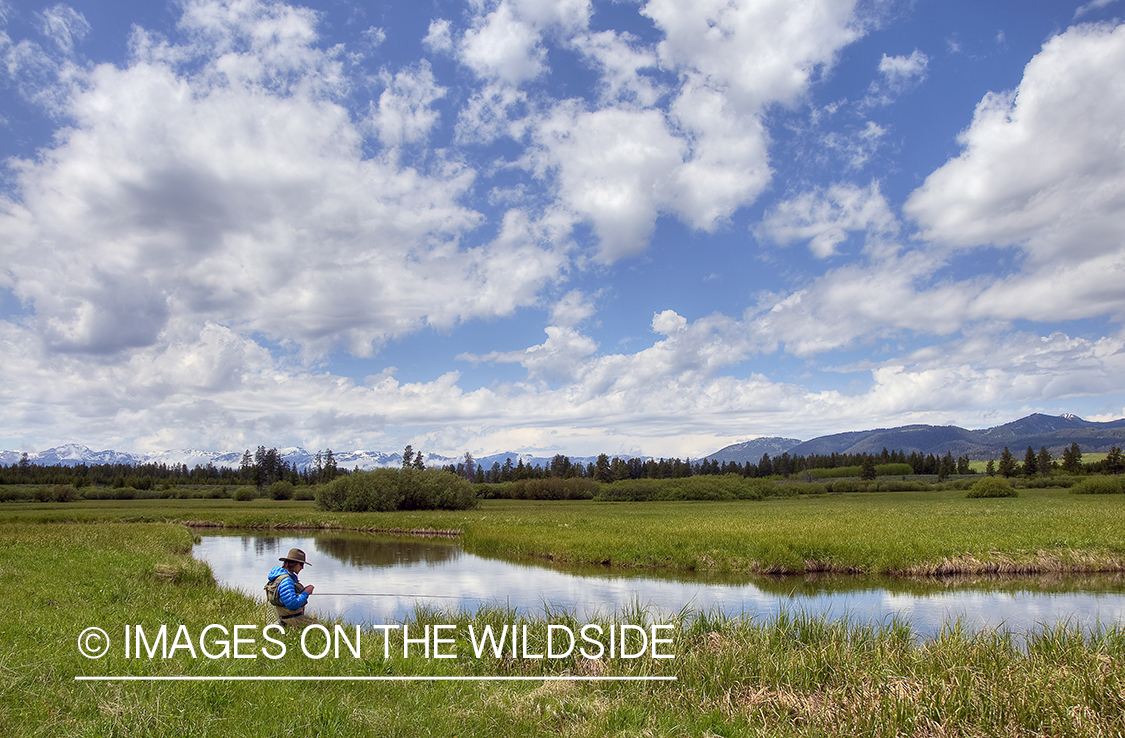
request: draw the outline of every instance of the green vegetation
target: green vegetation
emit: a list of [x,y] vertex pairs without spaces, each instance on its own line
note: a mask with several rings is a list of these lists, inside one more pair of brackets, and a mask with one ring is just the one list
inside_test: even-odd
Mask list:
[[965,496],[968,498],[990,498],[1015,497],[1019,494],[1006,479],[999,477],[987,477],[974,483]]
[[828,495],[793,494],[756,501],[611,503],[580,501],[484,500],[477,509],[357,513],[317,510],[307,501],[178,500],[78,501],[63,504],[27,503],[0,505],[0,522],[93,521],[172,522],[245,528],[317,528],[374,531],[456,531],[467,551],[509,558],[531,557],[569,563],[693,570],[777,573],[820,571],[915,575],[994,572],[1125,571],[1125,508],[1111,495],[1069,495],[1066,490],[1025,488],[1017,499],[965,500],[964,489]]
[[[1125,732],[1125,635],[1119,627],[1086,634],[1064,626],[1032,634],[1025,640],[997,631],[970,635],[953,623],[935,639],[916,642],[902,623],[871,627],[787,614],[770,623],[690,612],[660,618],[673,626],[672,659],[547,660],[477,657],[460,643],[457,659],[442,660],[365,650],[361,658],[306,659],[293,638],[286,639],[293,653],[281,660],[190,657],[182,652],[170,659],[125,658],[119,646],[99,661],[84,659],[76,649],[79,632],[95,625],[117,638],[126,623],[199,632],[210,623],[265,625],[262,605],[243,594],[216,588],[206,566],[190,558],[191,535],[183,527],[165,524],[22,524],[0,524],[0,569],[22,589],[18,608],[1,622],[3,687],[0,691],[0,734],[35,736],[227,736],[570,735],[732,735],[827,736],[928,734],[1089,736]],[[77,675],[192,676],[544,675],[566,673],[584,676],[673,675],[678,681],[665,683],[573,682],[76,682]],[[448,613],[418,610],[411,623],[473,625],[514,623],[541,634],[547,624],[578,625],[572,616],[556,612],[521,618],[496,610]],[[614,616],[638,623],[644,615],[638,611]]]
[[[862,465],[856,465],[831,468],[817,468],[809,469],[808,473],[814,478],[818,479],[833,478],[858,477],[862,476]],[[909,476],[914,474],[914,470],[909,464],[903,463],[874,464],[874,471],[876,476]]]
[[1125,479],[1118,477],[1098,476],[1100,477],[1090,477],[1082,480],[1070,488],[1071,494],[1120,494],[1125,493]]
[[473,508],[478,504],[476,489],[466,478],[441,470],[404,468],[400,469],[380,469],[364,472],[357,472],[338,478],[319,488],[316,493],[317,507],[321,510],[354,512],[406,510],[461,510]]

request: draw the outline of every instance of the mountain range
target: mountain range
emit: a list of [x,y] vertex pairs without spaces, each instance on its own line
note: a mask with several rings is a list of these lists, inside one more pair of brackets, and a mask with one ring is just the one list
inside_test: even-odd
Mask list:
[[[949,452],[956,456],[983,460],[998,457],[1005,446],[1018,455],[1029,446],[1036,450],[1044,446],[1055,456],[1060,456],[1065,448],[1076,442],[1085,453],[1104,453],[1114,446],[1125,447],[1125,419],[1107,422],[1087,421],[1072,415],[1053,416],[1033,414],[1012,422],[986,429],[969,430],[955,426],[914,425],[830,434],[805,441],[782,437],[763,437],[726,447],[704,458],[720,462],[758,462],[764,453],[774,457],[786,452],[793,456],[823,455],[835,453],[881,453],[882,449],[942,456]],[[190,468],[209,464],[238,468],[244,451],[216,452],[187,449],[146,454],[134,454],[112,450],[94,451],[81,444],[69,444],[27,455],[30,461],[38,465],[119,464],[185,464]],[[399,452],[355,451],[334,453],[338,467],[368,469],[401,466],[402,456]],[[529,466],[545,466],[553,458],[524,453],[506,452],[476,458],[474,462],[487,469],[510,458],[514,464],[520,461]],[[315,463],[315,453],[297,447],[278,449],[286,461],[300,469]],[[461,462],[464,458],[425,454],[427,467]],[[22,454],[18,451],[0,451],[0,463],[7,465],[18,463]],[[569,458],[572,463],[585,465],[596,461],[596,456]]]

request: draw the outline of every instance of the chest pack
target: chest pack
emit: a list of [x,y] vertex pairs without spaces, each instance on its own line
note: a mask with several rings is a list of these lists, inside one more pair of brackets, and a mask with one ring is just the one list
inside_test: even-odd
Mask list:
[[[285,604],[281,601],[278,590],[280,586],[285,579],[293,575],[283,573],[268,581],[264,588],[267,598],[267,602],[271,605],[281,608],[285,608]],[[293,577],[295,590],[298,594],[304,591],[303,586]]]

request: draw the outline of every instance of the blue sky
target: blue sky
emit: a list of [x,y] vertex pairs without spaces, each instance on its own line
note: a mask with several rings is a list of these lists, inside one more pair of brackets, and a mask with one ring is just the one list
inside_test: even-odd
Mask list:
[[593,2],[574,0],[288,4],[258,0],[59,4],[0,1],[0,448],[38,450],[70,442],[135,452],[268,446],[396,451],[408,444],[441,455],[511,451],[696,457],[757,436],[799,437],[912,422],[987,427],[1037,411],[1111,420],[1125,415],[1125,75],[1125,3],[810,0]]

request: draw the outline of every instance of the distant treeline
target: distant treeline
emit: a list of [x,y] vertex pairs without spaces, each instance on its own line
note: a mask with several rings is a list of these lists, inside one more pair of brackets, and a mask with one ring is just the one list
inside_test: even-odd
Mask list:
[[[526,464],[520,459],[493,463],[489,469],[476,463],[468,452],[461,462],[440,467],[477,484],[496,484],[549,479],[584,479],[600,483],[647,479],[678,479],[690,477],[731,475],[751,479],[821,479],[855,477],[865,481],[887,476],[931,475],[943,480],[951,476],[973,474],[968,456],[958,457],[884,450],[880,453],[791,455],[787,452],[774,457],[764,454],[758,462],[719,462],[714,460],[648,459],[599,456],[596,461],[582,465],[559,453],[543,466]],[[259,447],[254,455],[247,449],[238,468],[212,465],[160,464],[40,465],[31,461],[26,453],[17,464],[0,465],[0,485],[40,484],[149,490],[180,485],[255,486],[259,493],[281,480],[298,487],[326,483],[351,472],[338,468],[332,449],[317,453],[314,463],[302,469],[284,460],[276,448]],[[1121,474],[1125,469],[1121,449],[1114,447],[1104,460],[1083,464],[1081,449],[1074,443],[1056,460],[1043,448],[1037,453],[1029,446],[1022,463],[1006,448],[998,461],[988,461],[987,473],[1008,477],[1046,475],[1058,470],[1069,474]],[[407,445],[403,455],[403,468],[424,469],[423,456]]]
[[246,449],[238,468],[208,464],[190,468],[185,464],[112,464],[42,465],[34,463],[25,452],[19,461],[10,465],[0,464],[0,485],[31,484],[70,485],[77,488],[89,487],[132,488],[138,490],[150,490],[162,486],[179,485],[254,486],[260,491],[279,481],[286,481],[296,486],[326,483],[349,471],[338,467],[332,450],[318,451],[313,464],[302,469],[284,460],[278,449],[259,446],[255,454]]
[[604,483],[642,479],[670,479],[714,475],[734,475],[746,478],[781,479],[807,474],[811,479],[832,476],[855,476],[872,480],[877,476],[922,474],[937,475],[943,478],[955,474],[971,474],[968,456],[956,459],[950,453],[943,457],[883,449],[880,454],[849,454],[837,453],[825,455],[793,456],[786,452],[774,457],[764,454],[758,462],[721,462],[714,460],[649,459],[610,457],[604,453],[589,464],[574,463],[565,455],[557,455],[545,465],[525,465],[522,460],[507,459],[505,463],[494,462],[489,469],[475,463],[469,453],[461,463],[447,465],[442,468],[481,483],[502,483],[551,478],[585,478]]

